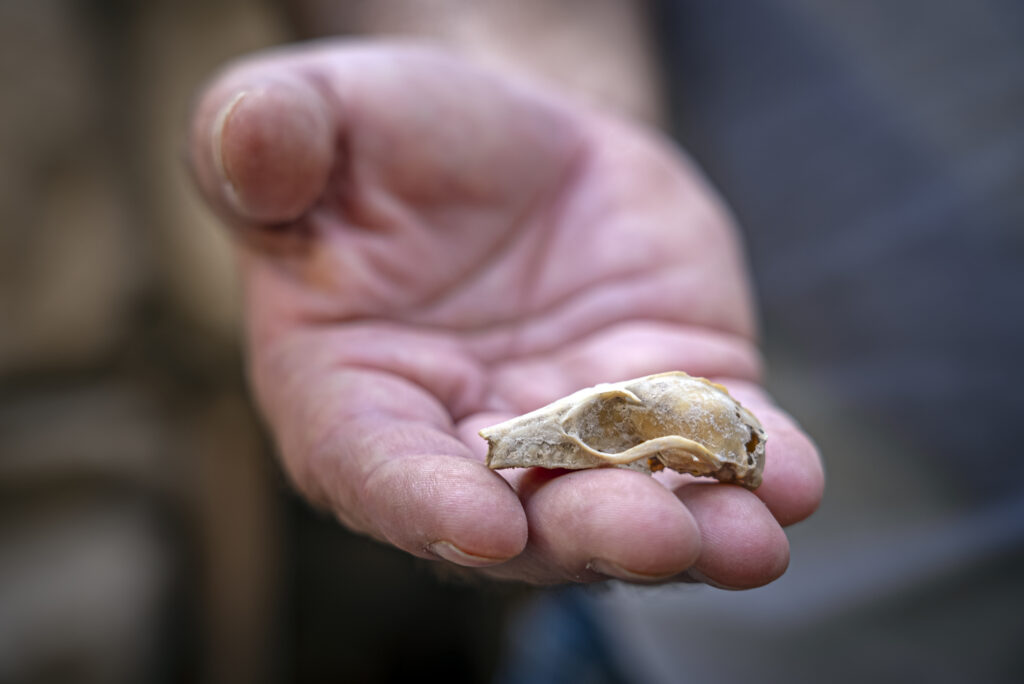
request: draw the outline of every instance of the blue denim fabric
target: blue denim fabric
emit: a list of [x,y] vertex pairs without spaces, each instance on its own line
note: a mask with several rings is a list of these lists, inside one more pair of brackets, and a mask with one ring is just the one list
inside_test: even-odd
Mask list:
[[623,684],[627,682],[614,658],[614,651],[601,630],[584,588],[575,587],[545,592],[519,612],[510,627],[506,648],[495,684]]

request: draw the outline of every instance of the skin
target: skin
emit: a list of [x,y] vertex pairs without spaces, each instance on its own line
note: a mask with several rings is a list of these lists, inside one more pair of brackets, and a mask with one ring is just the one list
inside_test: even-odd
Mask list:
[[[822,497],[823,471],[813,443],[759,389],[754,317],[738,235],[714,195],[673,144],[655,134],[522,81],[480,69],[461,58],[421,47],[333,42],[270,52],[229,66],[200,94],[191,127],[190,160],[202,194],[236,234],[246,298],[248,363],[254,391],[294,485],[314,504],[331,511],[347,526],[418,556],[472,568],[480,575],[538,583],[587,582],[613,577],[639,582],[702,581],[728,588],[756,587],[781,576],[789,560],[783,527],[811,515]],[[768,437],[764,484],[756,491],[669,475],[654,477],[617,469],[566,472],[538,470],[490,471],[483,464],[486,445],[476,431],[554,400],[581,387],[675,369],[720,381],[761,419]]]

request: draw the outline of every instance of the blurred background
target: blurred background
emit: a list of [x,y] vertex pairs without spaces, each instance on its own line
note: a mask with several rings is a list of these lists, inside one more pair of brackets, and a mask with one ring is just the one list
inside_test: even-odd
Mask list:
[[237,336],[236,285],[227,237],[202,206],[185,172],[183,135],[192,93],[225,59],[295,38],[298,28],[280,3],[251,1],[3,0],[0,4],[0,460],[0,682],[129,682],[408,681],[434,672],[452,681],[483,681],[494,666],[504,613],[519,595],[512,587],[479,588],[436,579],[435,571],[400,553],[346,534],[333,521],[312,512],[290,494],[247,397]]
[[[1016,0],[874,3],[797,0],[657,3],[663,73],[675,81],[671,126],[725,196],[746,231],[764,317],[770,388],[818,440],[827,462],[830,487],[820,514],[790,531],[794,557],[788,575],[767,589],[735,594],[703,589],[548,593],[439,578],[435,567],[348,534],[292,496],[247,396],[237,335],[237,291],[228,239],[201,205],[183,169],[183,134],[192,94],[219,64],[243,53],[345,27],[316,21],[332,3],[259,0],[0,0],[0,682],[300,682],[487,681],[503,657],[525,663],[572,632],[602,671],[589,680],[691,681],[798,681],[1021,681],[1024,622],[1024,511],[1019,437],[1024,333],[1024,16]],[[569,1],[557,40],[564,68],[587,75],[596,100],[651,101],[651,86],[633,78],[636,50],[618,44],[611,72],[580,56],[570,28],[581,4]],[[747,658],[707,657],[739,642]],[[612,14],[606,23],[618,27],[636,16]],[[660,115],[641,108],[630,113],[650,121]]]

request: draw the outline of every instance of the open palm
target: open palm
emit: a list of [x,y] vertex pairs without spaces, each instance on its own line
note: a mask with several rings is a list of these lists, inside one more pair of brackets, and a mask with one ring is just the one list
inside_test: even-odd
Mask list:
[[[822,472],[814,449],[789,419],[759,393],[750,301],[736,234],[708,188],[668,143],[621,121],[431,50],[393,45],[324,45],[260,55],[227,69],[203,94],[193,122],[192,162],[202,190],[238,233],[247,295],[251,370],[258,400],[276,436],[288,472],[306,497],[331,510],[347,525],[421,557],[445,559],[490,575],[536,582],[589,581],[611,576],[639,582],[697,578],[730,588],[762,585],[784,571],[789,552],[781,527],[812,513],[821,496]],[[537,407],[584,386],[675,369],[722,380],[761,417],[769,437],[765,483],[755,494],[737,487],[614,469],[566,473],[532,470],[498,474],[485,468],[479,428]]]

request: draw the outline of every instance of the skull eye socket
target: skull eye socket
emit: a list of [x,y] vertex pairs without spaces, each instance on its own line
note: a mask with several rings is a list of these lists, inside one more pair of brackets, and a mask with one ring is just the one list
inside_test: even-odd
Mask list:
[[607,453],[621,453],[645,441],[638,430],[635,419],[635,413],[644,409],[620,395],[610,397],[595,397],[576,409],[570,419],[564,425],[565,430],[593,449]]

